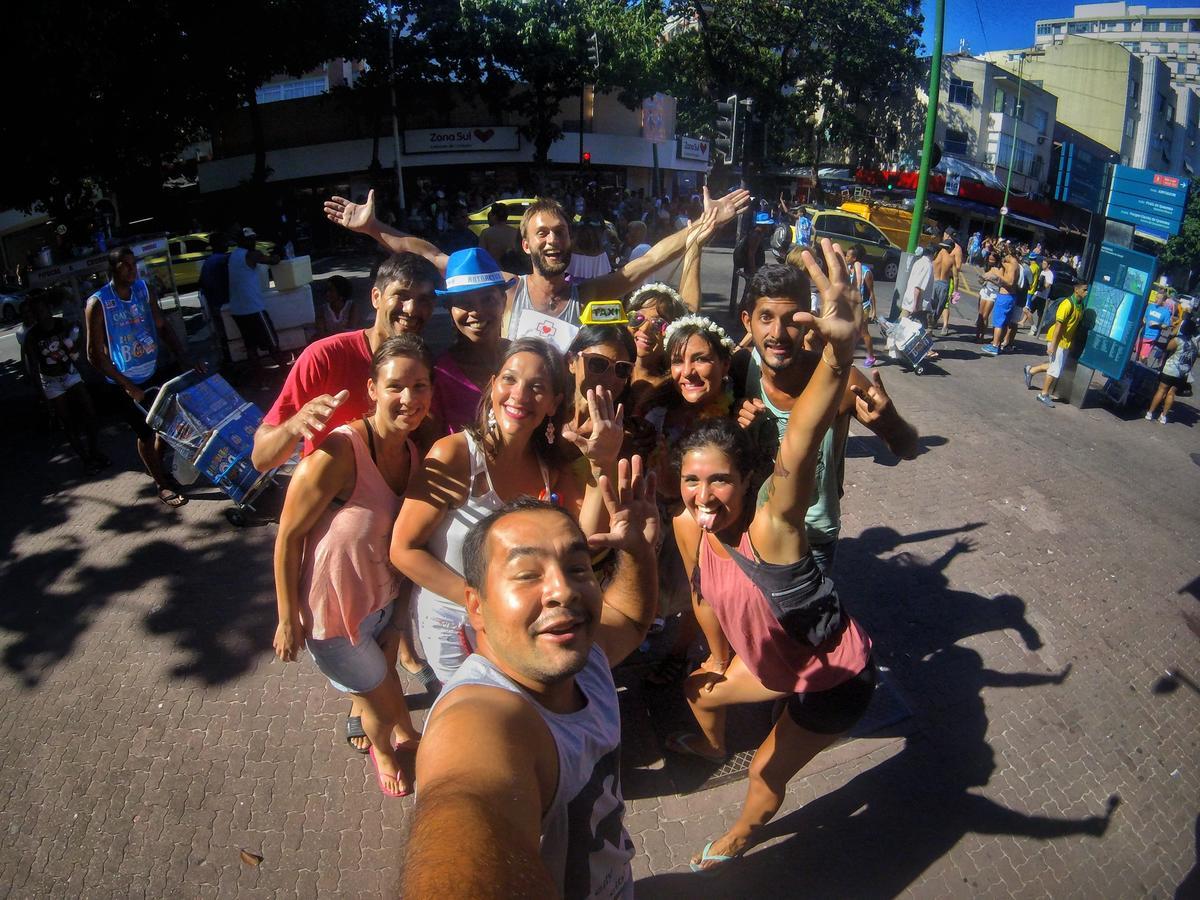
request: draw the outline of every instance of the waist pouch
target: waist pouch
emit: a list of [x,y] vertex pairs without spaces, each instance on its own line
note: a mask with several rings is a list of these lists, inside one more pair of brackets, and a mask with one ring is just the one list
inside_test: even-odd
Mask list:
[[762,593],[776,619],[791,638],[802,644],[817,648],[839,634],[847,624],[833,580],[822,574],[809,553],[795,563],[781,565],[749,560],[736,550],[725,546],[731,557],[741,570]]

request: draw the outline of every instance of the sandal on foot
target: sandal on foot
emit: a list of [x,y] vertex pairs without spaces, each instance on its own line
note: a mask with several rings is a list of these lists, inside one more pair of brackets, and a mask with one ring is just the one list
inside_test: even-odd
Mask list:
[[663,658],[645,678],[646,682],[654,686],[663,687],[669,686],[679,682],[687,673],[687,656],[668,656]]
[[160,487],[157,493],[158,499],[165,505],[171,508],[176,509],[188,503],[188,498],[170,488]]
[[[411,793],[411,789],[392,790],[386,785],[384,773],[380,769],[373,745],[369,751],[369,756],[376,769],[377,780],[382,793],[390,797],[402,797],[407,796]],[[397,785],[402,784],[399,771],[396,776],[393,777]]]
[[419,681],[426,692],[430,692],[440,686],[440,682],[436,674],[427,663],[418,670],[414,672],[405,668],[405,672]]
[[354,743],[354,739],[359,738],[368,738],[362,727],[361,717],[357,716],[347,716],[345,730],[347,743],[355,752],[366,755],[370,749],[370,745],[369,738],[366,746],[360,747]]
[[[710,841],[705,846],[699,863],[689,862],[690,870],[697,873],[711,873],[722,870],[730,862],[740,857],[742,852],[731,856],[709,853],[714,842]],[[719,864],[712,866],[704,866],[705,862],[714,862]]]
[[715,764],[723,763],[727,759],[727,755],[715,756],[700,751],[691,746],[691,742],[703,740],[701,736],[693,733],[685,732],[678,732],[669,736],[665,744],[666,749],[677,754],[693,756]]

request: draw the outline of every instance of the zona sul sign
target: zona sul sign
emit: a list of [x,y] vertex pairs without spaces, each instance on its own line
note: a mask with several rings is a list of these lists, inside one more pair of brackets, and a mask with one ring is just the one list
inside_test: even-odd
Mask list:
[[404,131],[404,154],[410,154],[464,151],[480,152],[515,151],[520,149],[520,139],[517,127],[505,126],[465,127],[420,129],[409,129]]

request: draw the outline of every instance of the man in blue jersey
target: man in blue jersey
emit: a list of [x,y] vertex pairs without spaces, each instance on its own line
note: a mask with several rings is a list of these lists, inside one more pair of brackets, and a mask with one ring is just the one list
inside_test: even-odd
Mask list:
[[146,422],[146,413],[138,404],[144,404],[146,391],[162,382],[163,366],[160,357],[160,339],[165,341],[177,361],[185,368],[191,367],[185,346],[162,316],[153,290],[138,274],[136,259],[130,247],[119,247],[108,253],[109,282],[87,300],[85,313],[87,352],[89,363],[122,392],[119,404],[123,417],[135,431],[139,456],[156,485],[159,500],[169,507],[178,508],[188,500],[175,489],[163,463],[165,443]]

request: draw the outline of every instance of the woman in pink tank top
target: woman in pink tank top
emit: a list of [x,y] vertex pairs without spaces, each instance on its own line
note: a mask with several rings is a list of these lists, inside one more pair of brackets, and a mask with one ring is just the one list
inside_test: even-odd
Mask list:
[[736,824],[692,858],[693,870],[712,869],[744,853],[758,829],[776,814],[790,778],[855,723],[867,707],[876,681],[869,637],[842,609],[832,582],[817,569],[807,543],[804,517],[813,492],[817,452],[845,391],[858,333],[853,313],[857,300],[841,248],[821,240],[829,277],[822,273],[810,251],[803,255],[809,277],[821,293],[823,318],[796,312],[795,323],[816,331],[823,345],[822,360],[793,408],[774,466],[766,503],[755,511],[754,449],[745,431],[726,418],[702,421],[679,441],[680,485],[684,508],[672,522],[677,543],[692,583],[695,614],[710,647],[710,657],[686,681],[685,692],[702,734],[680,733],[668,739],[668,749],[719,761],[725,757],[725,716],[730,705],[775,699],[786,701],[786,710],[756,753],[751,766],[747,801]]
[[413,749],[420,736],[413,726],[395,665],[407,637],[409,586],[389,563],[388,554],[391,531],[404,494],[422,460],[410,436],[428,413],[432,396],[432,357],[420,338],[406,334],[386,339],[374,353],[367,390],[376,408],[371,415],[337,428],[297,469],[289,485],[274,554],[279,621],[273,646],[281,661],[293,661],[306,644],[317,666],[337,690],[354,695],[353,717],[361,717],[360,732],[365,733],[381,790],[389,796],[403,796],[411,791],[411,778],[402,769],[397,749]]

